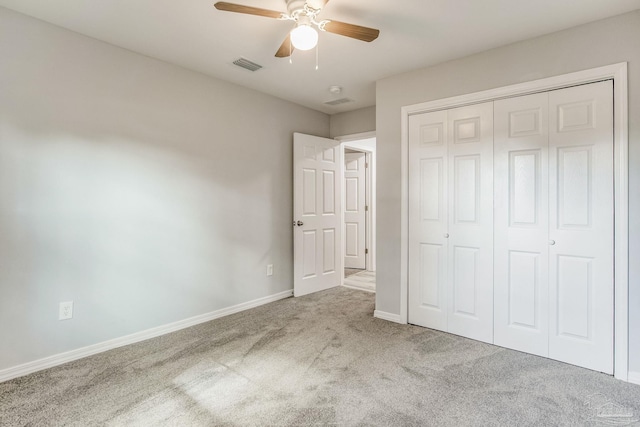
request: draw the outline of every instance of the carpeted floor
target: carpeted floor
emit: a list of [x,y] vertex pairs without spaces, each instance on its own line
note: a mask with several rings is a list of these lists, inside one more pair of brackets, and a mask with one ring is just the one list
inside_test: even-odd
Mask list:
[[0,384],[0,425],[5,426],[235,426],[334,425],[435,426],[500,426],[605,425],[614,421],[630,424],[640,416],[640,386],[624,383],[600,373],[415,326],[400,325],[373,318],[374,294],[343,288],[335,288],[318,294],[284,300],[137,344],[118,349]]

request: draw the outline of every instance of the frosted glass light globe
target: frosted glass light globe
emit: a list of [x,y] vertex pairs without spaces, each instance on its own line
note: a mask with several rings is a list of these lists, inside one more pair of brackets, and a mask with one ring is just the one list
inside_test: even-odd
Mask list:
[[301,24],[292,30],[290,34],[291,43],[296,49],[304,51],[309,50],[313,48],[317,45],[318,39],[318,35],[317,31],[310,26],[306,24]]

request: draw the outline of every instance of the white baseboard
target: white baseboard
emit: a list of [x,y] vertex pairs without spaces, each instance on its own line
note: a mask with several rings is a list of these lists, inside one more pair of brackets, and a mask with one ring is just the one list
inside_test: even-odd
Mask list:
[[6,369],[0,370],[0,382],[5,381],[76,360],[92,355],[173,332],[222,317],[293,296],[293,290],[288,290],[277,294],[261,298],[186,319],[117,338],[44,358]]
[[385,320],[401,324],[406,324],[401,319],[400,315],[391,313],[384,312],[379,310],[375,310],[374,313],[374,317],[384,320]]
[[640,372],[636,372],[630,371],[628,373],[628,382],[635,384],[640,385]]

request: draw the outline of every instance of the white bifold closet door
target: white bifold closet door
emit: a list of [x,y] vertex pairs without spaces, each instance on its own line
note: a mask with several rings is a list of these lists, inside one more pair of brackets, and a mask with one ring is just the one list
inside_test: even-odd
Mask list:
[[488,342],[493,342],[493,106],[491,102],[444,111],[411,116],[409,120],[409,174],[409,195],[411,202],[409,212],[409,322]]
[[454,109],[413,115],[409,119],[409,322],[608,373],[613,373],[614,272],[613,109],[612,82],[606,81]]
[[409,323],[445,331],[447,330],[448,256],[447,238],[448,234],[448,129],[447,110],[409,116],[409,249],[408,253],[409,261],[408,281],[409,285],[408,318]]
[[613,373],[613,201],[613,121],[612,82],[608,81],[504,100],[495,102],[495,344],[544,356],[607,373]]
[[614,279],[614,256],[613,105],[613,81],[608,81],[551,92],[549,96],[550,116],[549,174],[550,240],[550,323],[549,354],[551,358],[612,374],[613,370]]
[[548,92],[495,101],[494,174],[495,181],[494,244],[495,344],[542,356],[548,357],[549,299],[549,191],[548,182],[549,118]]

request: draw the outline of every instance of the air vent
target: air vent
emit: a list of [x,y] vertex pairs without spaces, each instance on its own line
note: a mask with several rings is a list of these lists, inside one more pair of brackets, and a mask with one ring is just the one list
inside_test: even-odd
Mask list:
[[233,64],[248,70],[254,72],[264,67],[247,59],[243,58],[240,58],[234,61],[233,60]]
[[338,99],[330,101],[323,103],[326,105],[334,106],[347,103],[354,102],[356,102],[352,99],[348,98],[341,98],[339,99]]

